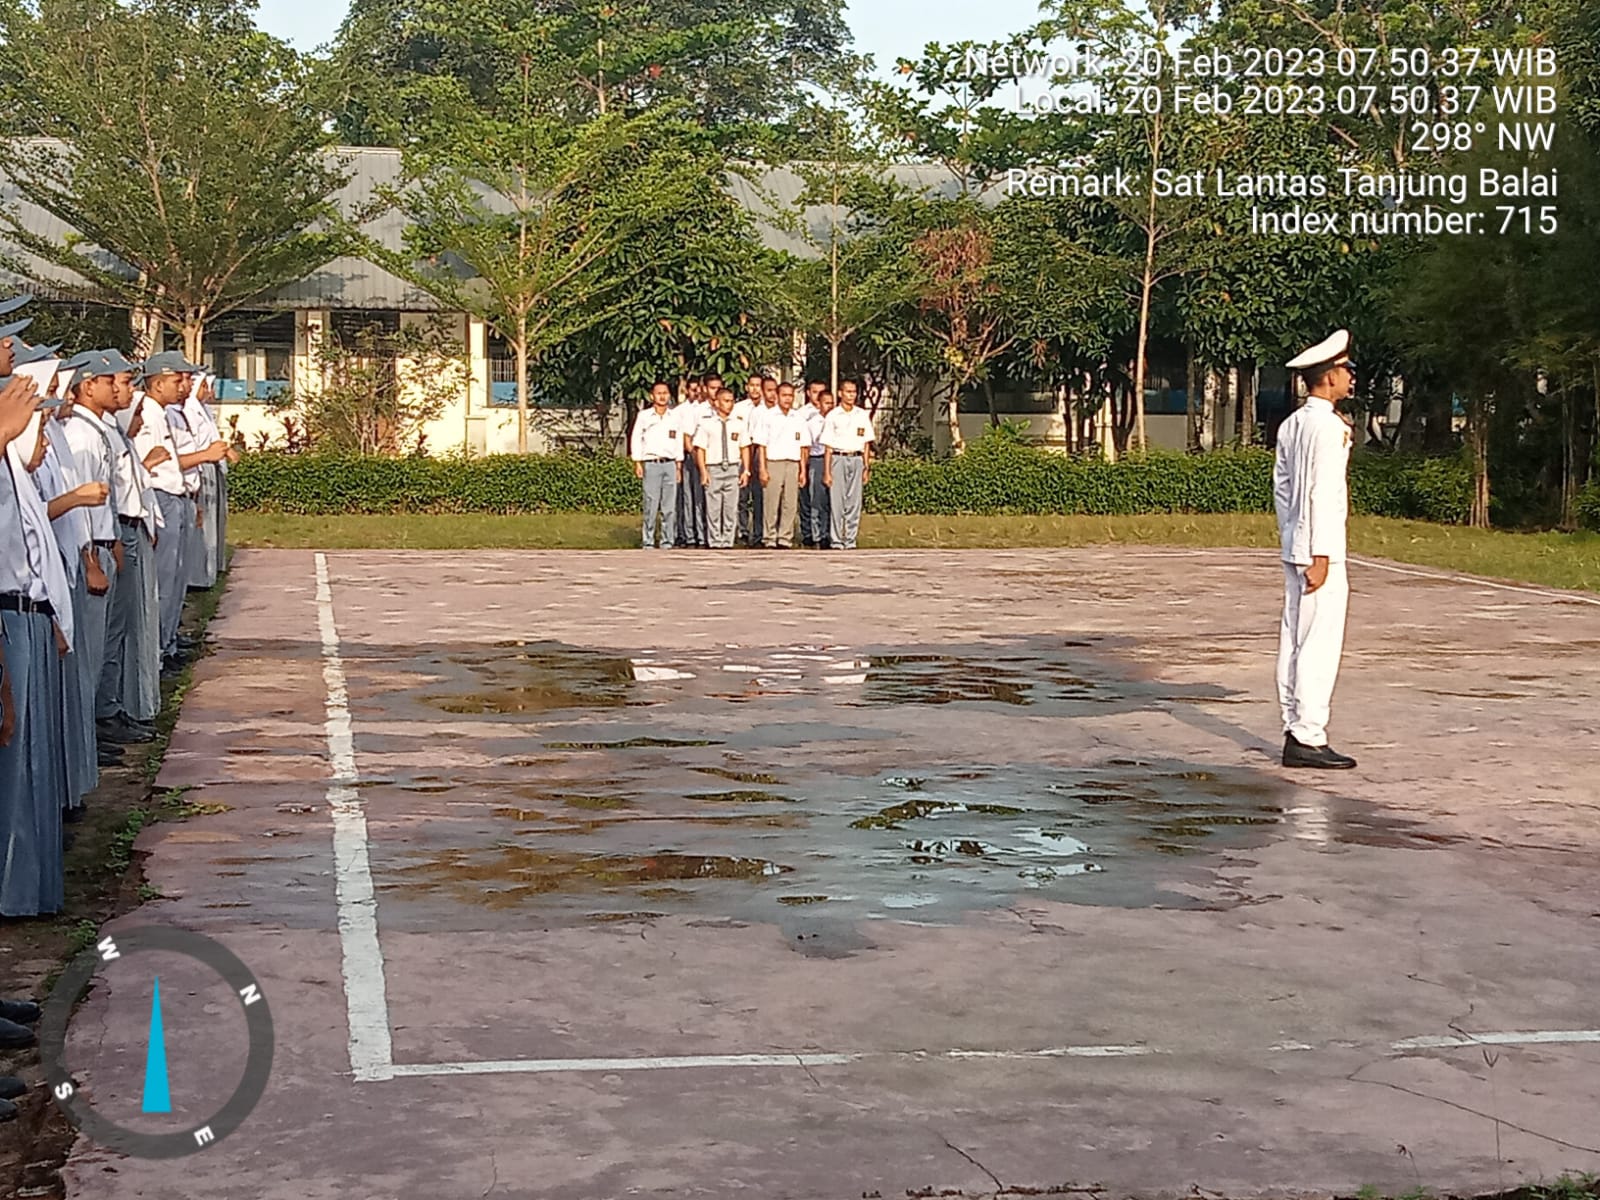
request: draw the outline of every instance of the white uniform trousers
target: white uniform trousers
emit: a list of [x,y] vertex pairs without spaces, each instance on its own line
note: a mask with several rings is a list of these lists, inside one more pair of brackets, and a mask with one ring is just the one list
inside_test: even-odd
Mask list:
[[1285,591],[1277,669],[1277,682],[1284,730],[1305,746],[1326,746],[1332,697],[1340,665],[1346,622],[1349,588],[1345,562],[1330,562],[1326,583],[1314,593],[1306,593],[1303,568],[1284,562]]

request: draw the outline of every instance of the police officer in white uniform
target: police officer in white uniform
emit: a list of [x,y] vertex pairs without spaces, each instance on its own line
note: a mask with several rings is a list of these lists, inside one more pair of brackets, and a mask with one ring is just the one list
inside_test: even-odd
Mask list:
[[[666,382],[658,381],[651,388],[651,407],[641,411],[636,418],[630,441],[630,447],[636,475],[644,484],[642,547],[670,549],[674,547],[678,491],[683,469],[682,421],[669,408],[671,393]],[[662,527],[660,543],[655,540],[658,516]]]
[[1336,408],[1352,394],[1356,378],[1348,331],[1342,329],[1286,364],[1303,373],[1309,395],[1302,406],[1287,418],[1278,431],[1273,481],[1275,506],[1280,533],[1285,591],[1276,677],[1285,736],[1282,762],[1287,768],[1348,769],[1356,766],[1355,759],[1337,752],[1328,744],[1327,730],[1344,637],[1349,590],[1346,568],[1347,474],[1353,438],[1350,424]]

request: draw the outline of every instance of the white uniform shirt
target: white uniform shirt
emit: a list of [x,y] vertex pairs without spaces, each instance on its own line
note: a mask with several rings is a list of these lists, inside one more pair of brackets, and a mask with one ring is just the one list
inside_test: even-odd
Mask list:
[[128,410],[129,414],[143,412],[143,419],[138,434],[131,438],[142,463],[156,447],[164,447],[168,452],[167,460],[148,470],[153,488],[169,495],[181,496],[186,494],[187,488],[182,469],[178,463],[178,449],[163,408],[154,400],[145,395]]
[[683,456],[688,457],[692,449],[696,433],[701,423],[712,417],[713,413],[711,406],[703,401],[690,401],[686,400],[670,410],[677,420],[682,444]]
[[654,459],[680,460],[682,456],[682,433],[679,418],[671,408],[658,415],[653,405],[639,413],[634,426],[631,441],[631,456],[634,461],[646,461]]
[[[709,420],[700,423],[693,445],[704,450],[707,466],[726,464],[739,465],[741,448],[749,444],[747,423],[740,415],[731,413],[725,422],[718,414],[713,413]],[[727,436],[727,453],[724,457],[723,433],[725,428]]]
[[806,419],[794,409],[785,414],[781,408],[774,408],[765,418],[754,437],[756,444],[766,447],[767,461],[786,461],[799,462],[803,457],[807,457],[810,440]]
[[138,458],[136,449],[123,431],[114,414],[107,413],[101,420],[114,453],[114,494],[117,511],[120,516],[143,520],[153,534],[152,513],[153,505],[149,499],[150,479]]
[[105,504],[79,510],[88,520],[92,539],[96,541],[109,541],[117,538],[115,474],[113,436],[88,409],[76,410],[68,420],[53,423],[72,452],[73,464],[79,482],[101,482],[109,488]]
[[[175,404],[164,409],[164,414],[168,423],[176,452],[181,455],[190,455],[204,450],[209,443],[203,441],[192,429],[183,406]],[[201,488],[201,465],[197,464],[182,471],[186,490],[192,495],[198,495]]]
[[1327,557],[1331,563],[1346,559],[1346,525],[1348,514],[1347,470],[1353,440],[1350,427],[1339,417],[1330,401],[1314,396],[1284,421],[1278,430],[1273,485],[1283,562],[1309,567],[1315,557]]
[[807,423],[808,433],[811,442],[810,457],[819,459],[824,453],[824,445],[822,439],[826,419],[821,410],[808,404],[803,410]]
[[[6,447],[5,456],[18,518],[14,520],[21,552],[18,563],[26,582],[19,588],[4,587],[0,589],[20,591],[34,601],[49,601],[54,611],[54,618],[70,648],[73,635],[72,597],[65,566],[48,517],[46,504],[35,481],[27,470],[23,450],[25,445],[30,456],[37,443],[39,424],[43,414],[35,413],[27,429]],[[9,542],[0,542],[0,548],[15,554]]]
[[[79,476],[70,449],[65,446],[60,421],[46,420],[47,439],[50,443],[44,460],[34,474],[35,482],[47,504],[88,481]],[[82,550],[92,542],[89,510],[75,506],[52,520],[52,525],[69,579],[75,586],[83,572]]]
[[836,452],[853,454],[862,452],[868,444],[876,440],[875,430],[870,417],[865,410],[858,406],[848,411],[841,405],[830,412],[824,424],[822,439],[824,446]]
[[32,574],[29,569],[24,530],[6,454],[0,454],[0,594],[15,594],[30,595],[32,591]]

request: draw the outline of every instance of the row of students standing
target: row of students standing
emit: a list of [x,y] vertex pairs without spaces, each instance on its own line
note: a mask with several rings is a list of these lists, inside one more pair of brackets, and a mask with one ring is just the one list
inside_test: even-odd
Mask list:
[[[227,463],[235,459],[207,406],[211,380],[176,352],[158,353],[136,365],[114,349],[87,351],[63,360],[55,346],[30,345],[20,337],[28,320],[0,324],[0,440],[6,459],[0,494],[0,707],[0,917],[24,917],[60,912],[64,902],[64,825],[77,817],[102,768],[120,763],[123,747],[154,740],[162,675],[180,670],[194,646],[178,632],[184,598],[190,587],[210,587],[224,566]],[[0,316],[15,313],[27,296],[0,302]]]
[[865,484],[869,478],[876,434],[870,415],[859,405],[860,385],[852,379],[841,382],[837,399],[819,380],[808,383],[804,397],[797,396],[794,385],[760,373],[747,378],[742,400],[715,373],[687,381],[683,398],[674,406],[671,388],[663,381],[652,385],[649,405],[638,414],[631,434],[629,451],[644,487],[642,542],[645,548],[731,548],[736,544],[773,549],[793,548],[797,540],[808,548],[855,549]]

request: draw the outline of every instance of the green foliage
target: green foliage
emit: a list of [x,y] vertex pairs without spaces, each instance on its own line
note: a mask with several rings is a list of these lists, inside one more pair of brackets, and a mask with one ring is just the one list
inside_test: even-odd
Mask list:
[[[344,181],[323,152],[328,142],[314,95],[312,62],[253,26],[253,5],[232,0],[0,0],[0,98],[14,130],[54,142],[0,139],[0,167],[21,197],[56,217],[73,232],[62,242],[10,207],[0,209],[0,228],[27,256],[51,265],[69,289],[126,307],[143,307],[188,338],[187,352],[196,353],[204,324],[286,282],[303,278],[339,253],[340,238],[313,227],[329,214],[328,196]],[[9,263],[24,278],[37,276],[36,260]]]
[[[906,459],[876,462],[866,492],[866,507],[874,513],[1008,515],[1262,512],[1271,510],[1271,452],[1251,450],[1195,456],[1159,452],[1111,463],[1096,458],[1073,459],[1023,445],[1013,431],[1003,428],[974,443],[964,456],[938,461]],[[630,463],[623,458],[564,455],[541,457],[499,456],[480,459],[354,458],[265,454],[248,456],[230,473],[231,501],[238,509],[296,514],[485,512],[490,513],[570,512],[623,513],[637,510],[641,494]],[[1359,513],[1450,522],[1464,521],[1471,487],[1467,468],[1458,460],[1358,454],[1352,466],[1352,509]]]
[[1577,519],[1583,527],[1591,530],[1600,531],[1600,480],[1590,484],[1579,496],[1577,503]]

